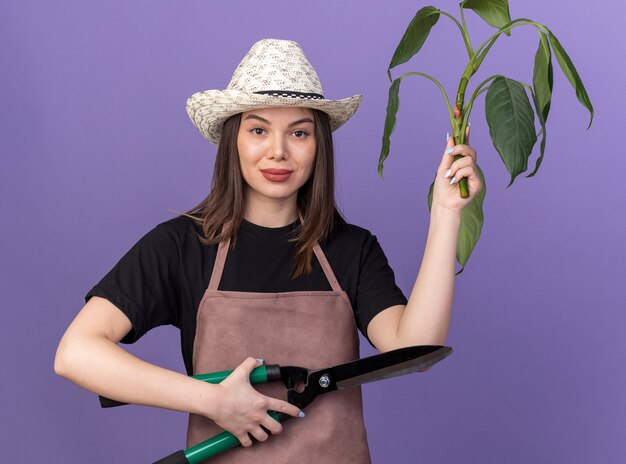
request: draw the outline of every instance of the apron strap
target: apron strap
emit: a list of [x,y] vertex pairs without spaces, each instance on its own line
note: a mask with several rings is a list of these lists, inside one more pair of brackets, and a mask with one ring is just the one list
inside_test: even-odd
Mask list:
[[328,261],[319,244],[316,242],[313,248],[313,250],[321,266],[323,271],[327,278],[330,284],[333,291],[338,292],[343,292]]
[[[330,284],[333,291],[338,292],[342,292],[342,289],[329,263],[318,242],[316,242],[313,248],[313,250],[317,258],[326,277]],[[298,213],[301,223],[304,223],[304,220],[300,210],[298,208]]]
[[209,285],[209,290],[217,290],[219,283],[221,279],[230,243],[230,239],[219,243],[216,257]]

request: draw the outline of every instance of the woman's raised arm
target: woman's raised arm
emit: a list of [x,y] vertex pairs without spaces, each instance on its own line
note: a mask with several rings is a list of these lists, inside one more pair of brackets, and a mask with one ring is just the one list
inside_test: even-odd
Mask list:
[[[474,168],[477,156],[475,149],[466,144],[454,145],[453,137],[449,137],[435,179],[429,229],[424,253],[417,278],[406,306],[399,305],[388,308],[373,318],[367,329],[369,337],[380,352],[411,345],[431,344],[444,345],[450,324],[454,290],[456,249],[461,219],[461,212],[483,187],[481,181]],[[460,198],[457,186],[460,178],[467,178],[471,196],[466,199]],[[469,143],[469,126],[466,130],[466,143]],[[455,154],[460,154],[464,157],[454,162]]]

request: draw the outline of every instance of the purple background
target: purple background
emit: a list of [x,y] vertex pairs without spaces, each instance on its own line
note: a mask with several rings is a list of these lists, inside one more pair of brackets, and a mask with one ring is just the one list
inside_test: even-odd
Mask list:
[[[215,150],[191,124],[183,108],[187,97],[198,90],[225,88],[236,65],[255,41],[265,37],[293,39],[300,43],[319,75],[327,98],[336,99],[359,93],[366,95],[356,115],[335,134],[339,204],[349,221],[369,229],[380,239],[401,287],[408,296],[420,265],[428,225],[427,190],[441,157],[449,124],[439,90],[426,79],[414,77],[403,80],[398,121],[383,181],[376,174],[389,82],[385,70],[395,47],[416,10],[430,3],[410,1],[381,2],[165,1],[58,2],[10,0],[0,6],[1,189],[2,391],[0,462],[149,462],[184,446],[185,414],[148,408],[99,409],[96,396],[53,374],[53,357],[62,333],[81,307],[85,294],[147,230],[199,202],[208,192]],[[528,180],[521,175],[507,191],[508,175],[490,141],[484,114],[484,93],[474,108],[471,140],[488,183],[483,233],[464,273],[457,278],[453,320],[448,341],[456,353],[424,375],[403,377],[364,386],[365,413],[374,463],[553,463],[624,462],[626,417],[624,268],[626,224],[622,131],[624,107],[624,4],[611,1],[611,10],[580,1],[556,2],[528,0],[511,2],[512,18],[529,17],[550,27],[572,57],[597,111],[592,128],[587,132],[588,116],[556,63],[546,156],[538,175]],[[438,77],[452,97],[467,57],[456,25],[442,16],[421,53],[393,74],[415,69]],[[522,27],[499,39],[470,88],[495,72],[530,83],[538,38],[533,28]],[[129,350],[152,362],[183,371],[176,329],[157,328]],[[472,13],[465,13],[475,49],[493,31]],[[458,1],[431,3],[458,17]],[[362,340],[363,356],[374,350]]]

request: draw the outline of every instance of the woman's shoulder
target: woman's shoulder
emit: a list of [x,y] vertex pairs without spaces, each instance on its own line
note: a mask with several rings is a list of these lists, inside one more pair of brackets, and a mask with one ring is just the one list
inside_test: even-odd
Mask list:
[[179,229],[184,229],[194,225],[200,218],[200,216],[192,214],[184,213],[186,214],[180,214],[177,216],[173,217],[158,224],[158,226],[166,227],[178,230]]
[[330,240],[325,243],[319,243],[330,262],[334,270],[345,279],[345,275],[360,275],[362,269],[377,261],[384,253],[381,248],[377,238],[368,228],[353,223],[347,222],[338,224]]
[[189,215],[182,215],[182,214],[159,223],[153,229],[154,233],[164,236],[168,236],[178,242],[181,242],[190,237],[195,237],[198,233],[202,234],[202,228],[199,222],[198,222]]
[[345,246],[350,244],[353,246],[363,246],[374,238],[374,235],[366,228],[359,225],[348,222],[342,218],[338,219],[335,219],[333,226],[333,230],[328,241],[329,246],[333,241],[337,245]]

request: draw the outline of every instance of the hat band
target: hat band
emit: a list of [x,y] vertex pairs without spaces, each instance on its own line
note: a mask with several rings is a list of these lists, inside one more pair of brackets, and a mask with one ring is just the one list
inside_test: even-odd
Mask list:
[[323,95],[315,93],[309,93],[292,91],[274,90],[268,90],[264,91],[257,91],[252,93],[261,94],[274,96],[295,98],[308,99],[324,99]]

